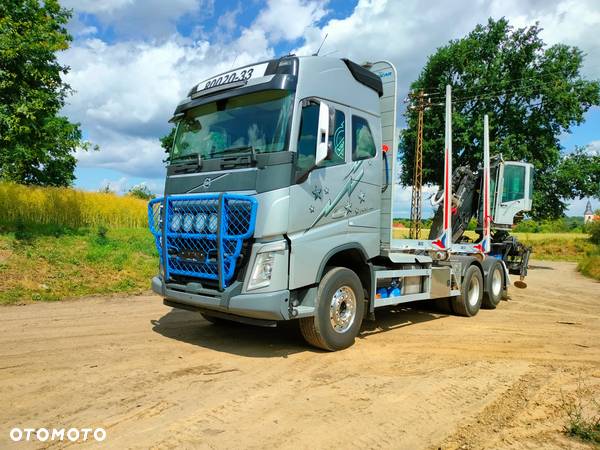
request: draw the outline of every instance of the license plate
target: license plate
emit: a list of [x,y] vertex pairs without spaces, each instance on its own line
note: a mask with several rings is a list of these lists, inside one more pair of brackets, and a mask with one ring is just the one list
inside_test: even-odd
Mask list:
[[264,63],[250,66],[223,74],[212,78],[200,83],[199,91],[209,89],[231,83],[242,81],[247,81],[251,79],[264,76],[265,71],[268,63]]

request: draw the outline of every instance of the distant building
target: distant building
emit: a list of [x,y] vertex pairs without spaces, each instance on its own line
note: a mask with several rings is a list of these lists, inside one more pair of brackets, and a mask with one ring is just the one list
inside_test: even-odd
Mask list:
[[584,223],[588,223],[596,220],[600,220],[600,216],[595,216],[594,212],[593,212],[590,200],[588,200],[584,214]]

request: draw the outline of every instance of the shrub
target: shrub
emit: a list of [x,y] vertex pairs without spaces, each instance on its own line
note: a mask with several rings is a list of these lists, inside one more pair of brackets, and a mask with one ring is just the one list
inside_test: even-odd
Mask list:
[[[590,235],[590,239],[594,244],[600,245],[600,220],[596,220],[585,225],[584,231]],[[595,213],[596,216],[600,216],[600,210],[597,210]]]
[[145,184],[140,184],[133,187],[128,191],[128,195],[144,200],[150,200],[156,197]]
[[576,390],[568,399],[562,394],[562,407],[566,414],[567,420],[564,430],[568,435],[596,445],[600,444],[600,404],[593,397],[589,399],[593,394],[588,386],[580,379]]
[[598,245],[600,245],[600,221],[595,221],[586,226],[586,231],[590,236],[590,240],[594,243]]

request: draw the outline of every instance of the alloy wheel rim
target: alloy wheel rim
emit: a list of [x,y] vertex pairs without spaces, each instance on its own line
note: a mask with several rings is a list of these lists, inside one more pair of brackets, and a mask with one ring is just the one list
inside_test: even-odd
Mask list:
[[353,290],[347,286],[342,286],[336,290],[331,299],[330,306],[330,321],[334,331],[338,333],[344,333],[351,328],[356,318],[357,301]]
[[479,300],[480,286],[479,280],[477,277],[473,276],[470,281],[468,289],[468,299],[469,305],[473,307],[476,306]]
[[493,272],[492,279],[492,292],[495,298],[499,296],[501,291],[502,280],[502,276],[500,271],[498,268]]

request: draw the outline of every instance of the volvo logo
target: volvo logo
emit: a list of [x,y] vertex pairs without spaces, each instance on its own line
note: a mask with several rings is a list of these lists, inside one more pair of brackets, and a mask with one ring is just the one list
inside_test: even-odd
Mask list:
[[204,178],[200,185],[198,185],[195,187],[187,191],[187,193],[191,193],[201,191],[199,190],[203,190],[205,191],[210,189],[212,184],[212,183],[225,177],[229,174],[225,173],[214,177],[213,178],[209,177]]

